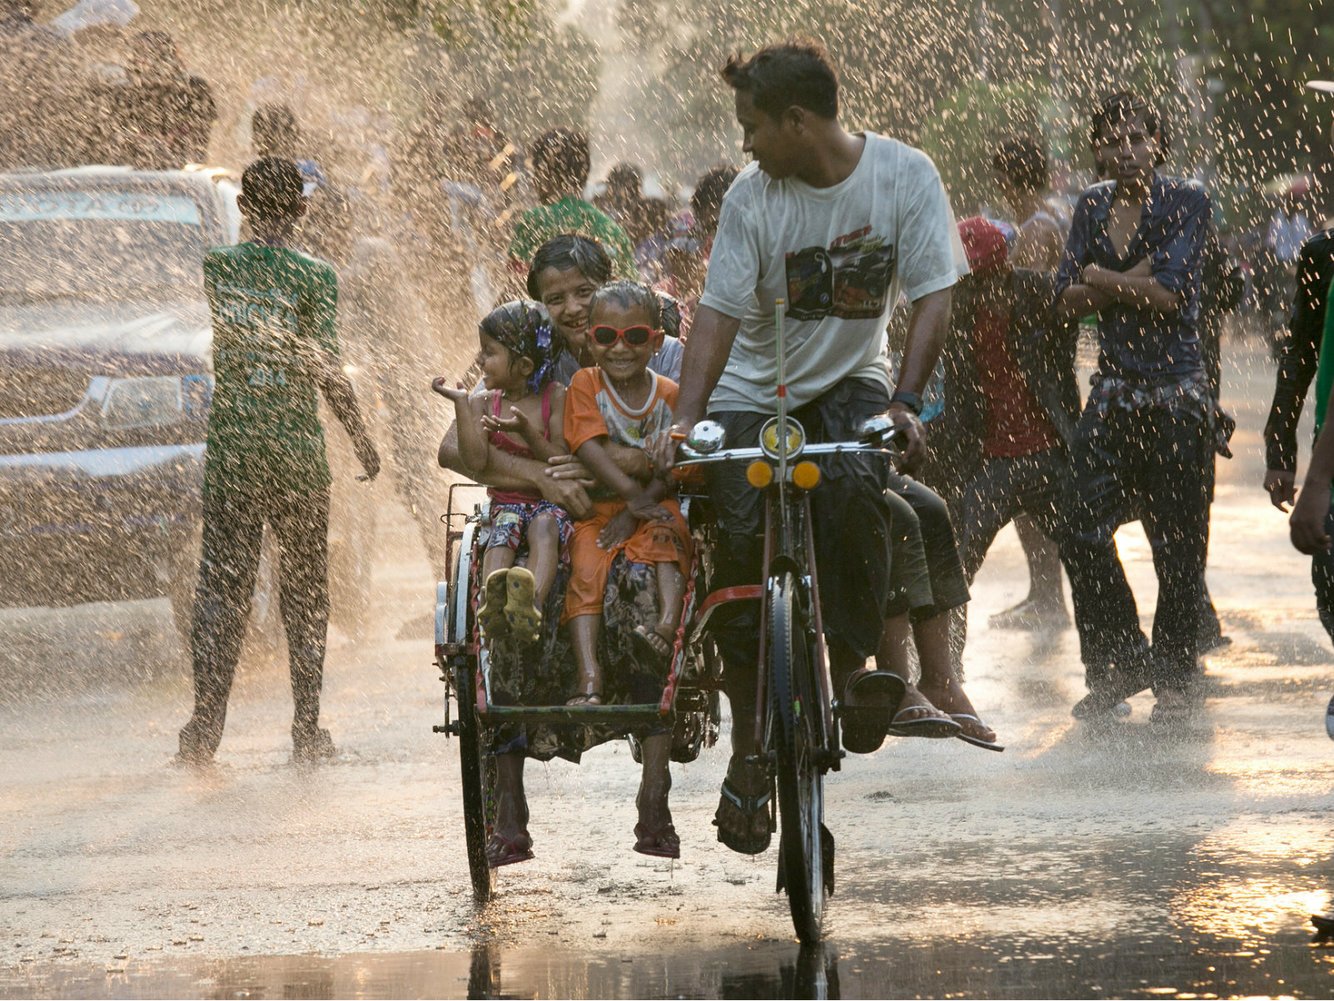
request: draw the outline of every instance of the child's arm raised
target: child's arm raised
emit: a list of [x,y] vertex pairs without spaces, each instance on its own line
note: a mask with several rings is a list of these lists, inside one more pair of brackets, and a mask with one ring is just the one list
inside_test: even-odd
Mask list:
[[486,391],[471,396],[461,383],[451,388],[446,377],[440,376],[432,381],[432,390],[450,400],[455,405],[457,439],[460,458],[469,469],[481,471],[487,467],[491,449],[481,422],[486,411],[485,404],[490,398]]

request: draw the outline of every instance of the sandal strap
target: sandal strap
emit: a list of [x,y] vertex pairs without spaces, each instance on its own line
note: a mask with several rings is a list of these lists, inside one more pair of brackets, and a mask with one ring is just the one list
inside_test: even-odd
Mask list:
[[755,814],[763,808],[770,802],[772,795],[770,789],[759,795],[749,795],[742,793],[731,783],[730,778],[724,776],[721,788],[721,795],[744,814]]

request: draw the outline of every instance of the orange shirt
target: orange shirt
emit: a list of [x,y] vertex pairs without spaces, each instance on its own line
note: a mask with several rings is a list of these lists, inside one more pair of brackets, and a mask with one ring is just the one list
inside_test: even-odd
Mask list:
[[575,453],[582,444],[605,435],[612,443],[647,450],[662,436],[668,433],[673,422],[673,410],[676,404],[678,387],[674,381],[651,371],[652,386],[648,398],[642,407],[630,408],[605,378],[600,368],[590,367],[577,371],[568,386],[564,414],[564,435],[571,453]]

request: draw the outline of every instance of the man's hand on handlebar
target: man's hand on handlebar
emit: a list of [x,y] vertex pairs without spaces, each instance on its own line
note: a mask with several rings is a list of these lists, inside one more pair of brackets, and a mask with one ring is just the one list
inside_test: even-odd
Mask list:
[[899,440],[902,452],[901,468],[905,472],[911,472],[926,458],[926,429],[919,417],[903,404],[891,403],[887,412],[899,434]]
[[654,468],[664,474],[670,471],[675,465],[678,448],[687,438],[700,418],[691,419],[679,414],[676,422],[672,425],[667,434],[663,435],[653,444],[652,457]]

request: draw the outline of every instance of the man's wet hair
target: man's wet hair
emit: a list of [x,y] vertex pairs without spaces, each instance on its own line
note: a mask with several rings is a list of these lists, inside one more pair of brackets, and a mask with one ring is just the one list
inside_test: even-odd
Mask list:
[[722,78],[736,91],[749,93],[756,109],[775,119],[792,106],[804,108],[823,118],[837,118],[839,85],[836,71],[823,47],[816,43],[798,40],[765,47],[747,59],[738,54],[732,56],[721,71]]
[[1011,184],[1022,191],[1040,191],[1048,186],[1050,177],[1047,153],[1042,143],[1032,137],[1015,135],[1005,138],[995,149],[992,156],[992,165],[995,170],[1004,174]]
[[697,218],[705,213],[715,215],[720,211],[723,198],[739,171],[735,166],[725,164],[713,167],[699,178],[690,199],[691,209]]
[[1104,97],[1092,116],[1090,132],[1090,145],[1096,149],[1101,138],[1111,127],[1132,119],[1138,119],[1142,121],[1148,133],[1157,137],[1159,141],[1159,151],[1154,165],[1160,165],[1165,162],[1168,151],[1168,138],[1161,114],[1154,104],[1140,95],[1129,91],[1117,91]]
[[649,316],[652,328],[662,329],[662,303],[657,293],[647,286],[640,283],[624,280],[618,280],[601,286],[594,294],[590,302],[589,309],[590,315],[600,304],[613,303],[623,309],[641,309]]
[[276,157],[264,157],[250,164],[244,171],[242,177],[242,195],[251,211],[265,218],[277,216],[298,214],[304,204],[304,181],[300,171],[293,160]]
[[554,180],[578,185],[581,189],[587,182],[591,166],[588,136],[582,132],[566,128],[555,128],[540,135],[531,148],[531,155],[535,172],[545,172]]
[[535,253],[527,275],[526,286],[529,297],[539,301],[538,278],[541,272],[549,268],[561,271],[576,269],[588,280],[599,286],[610,280],[613,270],[611,258],[600,244],[586,237],[574,234],[561,234],[543,243]]

